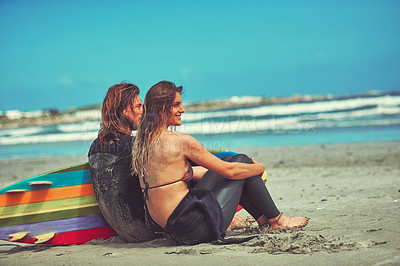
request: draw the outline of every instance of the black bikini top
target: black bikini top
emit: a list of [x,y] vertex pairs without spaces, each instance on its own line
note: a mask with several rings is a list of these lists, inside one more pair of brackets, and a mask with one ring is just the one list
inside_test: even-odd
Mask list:
[[148,191],[149,189],[153,189],[165,186],[176,183],[182,181],[184,181],[185,182],[187,186],[189,186],[189,182],[193,179],[193,169],[189,162],[189,166],[188,169],[181,179],[171,182],[164,184],[151,187],[149,187],[149,185],[146,180],[145,182],[144,176],[143,179],[145,186],[143,193],[146,200],[148,199]]

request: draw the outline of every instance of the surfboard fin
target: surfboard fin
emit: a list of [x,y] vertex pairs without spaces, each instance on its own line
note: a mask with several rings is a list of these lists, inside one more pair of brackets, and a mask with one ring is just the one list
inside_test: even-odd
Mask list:
[[19,240],[25,237],[29,232],[17,232],[19,233],[15,233],[10,235],[9,236],[10,239],[8,241],[14,242]]
[[50,233],[46,234],[45,234],[33,237],[37,239],[34,243],[37,244],[43,243],[53,238],[55,234],[55,232]]
[[34,186],[47,185],[51,185],[54,183],[50,181],[35,181],[33,182],[28,183],[31,185],[29,186]]
[[267,173],[266,172],[265,170],[263,174],[261,177],[261,178],[263,181],[265,183],[268,177]]
[[14,190],[9,190],[4,193],[10,194],[17,193],[22,193],[28,191],[25,189],[16,189]]

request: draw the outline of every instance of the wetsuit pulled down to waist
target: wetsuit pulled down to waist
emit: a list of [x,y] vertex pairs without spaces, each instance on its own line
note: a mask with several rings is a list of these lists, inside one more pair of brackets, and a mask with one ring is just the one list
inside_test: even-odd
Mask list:
[[153,230],[159,232],[163,230],[174,240],[179,244],[194,244],[211,241],[224,238],[225,234],[223,227],[223,218],[221,209],[213,193],[207,190],[190,189],[188,193],[181,201],[168,219],[164,230],[159,225],[155,223],[146,210],[146,222]]

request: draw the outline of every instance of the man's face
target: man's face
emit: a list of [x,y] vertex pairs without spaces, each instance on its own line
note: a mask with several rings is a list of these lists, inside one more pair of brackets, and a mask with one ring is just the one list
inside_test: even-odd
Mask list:
[[131,105],[127,107],[124,111],[125,116],[131,121],[133,122],[134,128],[138,128],[137,127],[139,124],[140,123],[143,112],[143,105],[141,100],[138,95],[134,98],[134,99]]

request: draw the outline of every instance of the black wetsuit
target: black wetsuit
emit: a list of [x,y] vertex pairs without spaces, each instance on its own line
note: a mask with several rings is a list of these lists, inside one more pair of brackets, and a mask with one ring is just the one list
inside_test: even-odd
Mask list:
[[[279,211],[276,207],[260,175],[240,180],[229,180],[209,170],[201,179],[200,181],[192,185],[188,193],[178,205],[168,219],[166,224],[165,229],[169,236],[179,244],[194,244],[212,241],[218,239],[222,240],[235,214],[238,204],[242,205],[253,217],[257,219],[263,214],[268,218],[272,218],[279,215]],[[253,163],[250,158],[243,154],[239,154],[234,156],[226,156],[221,159],[233,162]],[[164,230],[156,224],[146,212],[147,221],[156,232]],[[234,239],[232,242],[240,242],[241,240],[238,241]]]
[[92,184],[99,207],[105,219],[117,233],[121,237],[130,242],[144,241],[155,238],[155,234],[146,228],[144,222],[144,205],[142,193],[138,177],[131,175],[132,149],[134,137],[130,136],[120,135],[120,140],[115,142],[110,142],[103,151],[97,138],[92,144],[88,153]]

